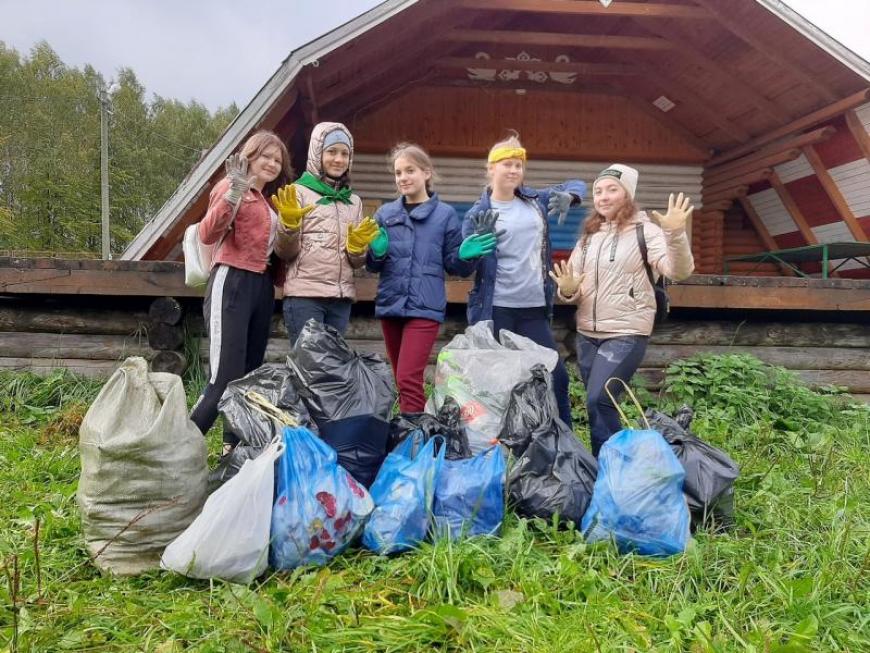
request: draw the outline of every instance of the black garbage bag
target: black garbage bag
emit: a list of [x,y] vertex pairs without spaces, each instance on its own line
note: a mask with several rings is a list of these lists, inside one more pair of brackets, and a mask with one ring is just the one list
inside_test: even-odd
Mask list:
[[557,513],[562,524],[570,520],[577,528],[591,500],[598,469],[596,460],[566,424],[560,420],[551,388],[551,375],[541,366],[532,369],[532,379],[517,384],[512,391],[501,435],[506,438],[508,446],[523,451],[508,475],[510,499],[515,511],[521,516],[530,518],[537,517],[549,520]]
[[381,356],[371,353],[358,353],[351,348],[339,332],[334,328],[311,319],[304,326],[288,359],[295,386],[306,405],[313,419],[318,423],[363,415],[369,415],[388,421],[397,396],[391,368]]
[[397,396],[391,368],[383,358],[375,354],[355,352],[336,329],[311,319],[304,326],[287,361],[293,383],[319,431],[320,436],[338,451],[339,464],[367,488],[373,481],[386,454],[389,431],[389,417]]
[[255,392],[307,428],[316,431],[307,409],[298,394],[292,382],[290,369],[284,364],[265,364],[241,378],[229,383],[218,404],[218,408],[224,419],[224,428],[239,437],[239,443],[230,453],[222,458],[217,468],[209,473],[209,491],[213,491],[232,477],[239,471],[246,460],[253,459],[276,437],[281,435],[283,427],[260,411],[254,409],[245,397],[250,392]]
[[428,413],[404,413],[394,418],[390,423],[389,450],[393,450],[407,437],[412,433],[419,431],[422,437],[422,445],[436,434],[444,438],[446,449],[445,456],[446,460],[457,460],[470,458],[472,454],[467,435],[460,421],[460,408],[458,403],[452,396],[447,396],[436,416]]
[[645,414],[652,428],[660,432],[671,447],[686,472],[683,489],[690,509],[693,528],[708,526],[726,529],[733,526],[734,498],[733,483],[739,475],[739,466],[723,451],[706,443],[688,430],[693,415],[691,408],[684,405],[673,418],[659,411],[648,409]]
[[511,391],[507,409],[503,418],[498,440],[510,449],[515,456],[521,456],[531,441],[533,432],[558,413],[555,397],[550,381],[551,375],[544,366],[539,364],[531,368],[531,378],[515,385]]

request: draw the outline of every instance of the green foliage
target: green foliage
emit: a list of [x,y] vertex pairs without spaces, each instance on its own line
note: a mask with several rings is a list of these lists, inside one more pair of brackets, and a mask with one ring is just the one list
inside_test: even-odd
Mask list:
[[[158,571],[128,580],[99,575],[86,558],[74,498],[79,469],[78,454],[68,439],[47,440],[42,416],[22,422],[29,413],[9,405],[56,406],[91,396],[90,383],[51,381],[43,387],[28,378],[0,410],[0,552],[8,570],[17,555],[21,584],[14,605],[7,582],[0,583],[0,651],[11,638],[13,618],[17,620],[19,651],[342,651],[347,652],[404,651],[658,651],[696,653],[747,651],[754,653],[870,650],[870,515],[866,508],[870,499],[870,409],[806,388],[789,376],[751,360],[727,356],[698,359],[672,366],[662,408],[691,398],[696,408],[695,432],[729,451],[742,468],[736,487],[736,530],[725,535],[698,533],[685,554],[664,560],[618,555],[610,545],[587,545],[578,533],[508,516],[501,538],[425,544],[416,552],[385,558],[353,550],[325,567],[271,574],[249,588],[191,580]],[[710,376],[707,386],[691,383],[697,370]],[[39,568],[33,551],[37,519],[39,523]],[[793,422],[802,428],[792,431],[779,426]]]
[[[90,65],[81,70],[67,67],[46,43],[37,44],[26,58],[0,44],[0,251],[31,252],[67,252],[83,256],[100,254],[100,115],[99,90],[106,82]],[[235,105],[212,113],[195,101],[188,105],[155,96],[150,102],[132,70],[120,68],[112,95],[109,128],[111,247],[119,253],[168,198],[186,174],[237,113]]]

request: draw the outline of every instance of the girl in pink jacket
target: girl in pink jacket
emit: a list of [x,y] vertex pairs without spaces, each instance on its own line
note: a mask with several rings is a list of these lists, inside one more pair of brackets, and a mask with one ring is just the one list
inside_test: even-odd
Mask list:
[[[587,406],[593,454],[597,456],[602,443],[621,429],[618,413],[604,390],[606,380],[616,377],[628,382],[642,361],[654,323],[656,311],[655,294],[641,249],[641,241],[645,242],[648,263],[654,277],[664,276],[674,280],[683,280],[693,272],[694,263],[685,227],[693,209],[688,198],[670,196],[667,215],[653,212],[657,225],[634,202],[638,171],[623,164],[613,164],[599,174],[593,186],[594,210],[586,219],[581,237],[567,263],[557,264],[550,275],[558,286],[558,295],[565,301],[577,304],[577,353],[580,373],[587,392]],[[615,382],[609,388],[616,398],[620,392]]]
[[[217,404],[228,383],[259,367],[263,363],[274,307],[274,286],[282,282],[283,265],[273,256],[277,225],[277,215],[268,198],[291,179],[292,173],[288,151],[278,136],[269,131],[259,131],[247,140],[239,153],[228,158],[226,163],[227,175],[211,190],[208,210],[199,225],[199,236],[203,243],[216,246],[203,308],[209,343],[209,379],[191,414],[191,419],[204,435],[211,428],[218,414]],[[237,435],[224,431],[224,453],[238,443]]]

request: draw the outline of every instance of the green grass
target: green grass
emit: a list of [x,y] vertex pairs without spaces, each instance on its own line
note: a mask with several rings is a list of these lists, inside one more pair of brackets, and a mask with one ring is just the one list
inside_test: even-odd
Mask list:
[[[74,499],[79,468],[75,428],[83,404],[94,396],[99,386],[60,374],[41,381],[29,376],[0,375],[0,555],[6,570],[0,589],[0,650],[10,649],[16,612],[19,651],[493,651],[771,651],[870,651],[870,409],[844,401],[834,388],[821,393],[808,390],[787,373],[744,356],[720,356],[681,361],[669,368],[668,392],[658,397],[642,392],[642,401],[669,409],[686,400],[696,406],[695,432],[730,452],[743,469],[736,488],[737,528],[727,535],[698,534],[686,554],[663,560],[617,555],[609,545],[587,545],[576,532],[508,517],[502,538],[426,544],[415,552],[387,559],[352,551],[325,567],[272,575],[248,588],[193,580],[158,572],[131,579],[104,577],[87,562]],[[16,559],[21,586],[13,606],[9,580]],[[578,412],[582,413],[582,388],[571,387]],[[39,565],[34,551],[37,521]]]

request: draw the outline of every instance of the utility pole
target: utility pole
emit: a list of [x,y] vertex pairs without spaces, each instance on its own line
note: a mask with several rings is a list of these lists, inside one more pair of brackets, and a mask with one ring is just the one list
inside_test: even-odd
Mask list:
[[109,217],[109,185],[108,162],[108,125],[109,103],[108,95],[104,86],[101,86],[99,92],[100,110],[101,170],[101,233],[102,239],[101,251],[102,259],[106,260],[111,259]]

